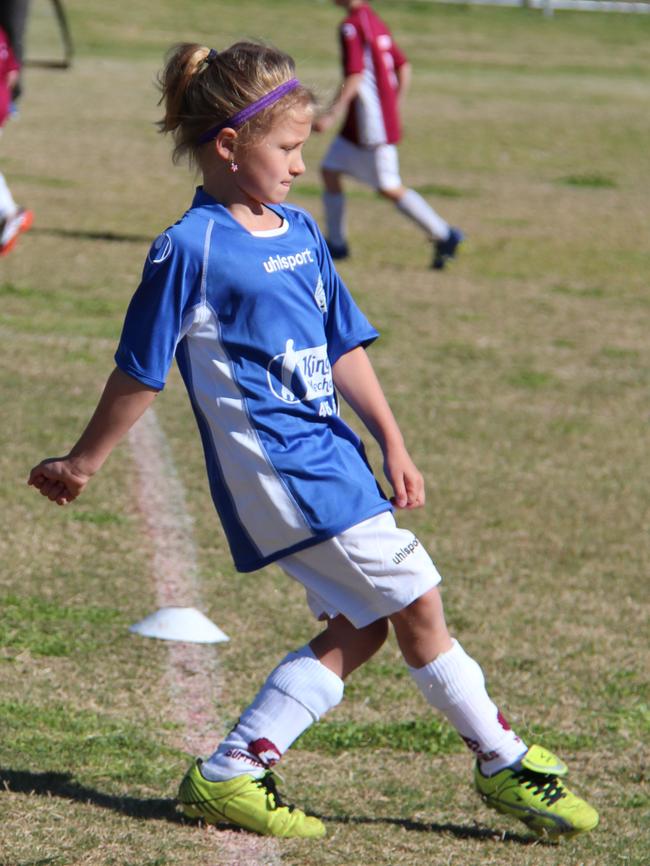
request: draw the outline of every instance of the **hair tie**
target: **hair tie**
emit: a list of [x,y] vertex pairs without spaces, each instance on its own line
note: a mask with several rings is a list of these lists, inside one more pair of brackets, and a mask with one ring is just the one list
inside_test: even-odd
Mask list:
[[208,55],[206,56],[205,61],[207,64],[211,64],[217,57],[219,52],[216,49],[212,48],[209,51]]
[[232,127],[236,129],[244,124],[253,116],[276,102],[290,92],[300,86],[300,80],[293,78],[286,81],[260,98],[239,111],[226,120],[221,122],[204,133],[198,140],[197,144],[201,145],[213,140],[224,127]]

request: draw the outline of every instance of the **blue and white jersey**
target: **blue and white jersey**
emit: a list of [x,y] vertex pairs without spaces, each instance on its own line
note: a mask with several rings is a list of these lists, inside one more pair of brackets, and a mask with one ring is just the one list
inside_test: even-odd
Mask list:
[[179,222],[155,239],[144,267],[142,280],[130,304],[115,359],[119,369],[152,388],[162,389],[174,356],[184,379],[201,433],[212,496],[227,536],[237,569],[249,572],[288,554],[331,537],[361,521],[392,508],[373,475],[358,437],[339,417],[331,367],[345,352],[370,343],[379,335],[354,302],[334,268],[325,243],[312,217],[298,207],[273,207],[283,221],[281,230],[251,234],[221,205],[199,187],[192,205]]

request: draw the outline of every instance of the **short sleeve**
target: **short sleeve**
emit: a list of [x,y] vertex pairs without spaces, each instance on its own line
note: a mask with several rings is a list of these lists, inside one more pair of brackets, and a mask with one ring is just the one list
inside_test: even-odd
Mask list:
[[336,270],[325,242],[317,228],[319,242],[318,254],[320,270],[326,302],[325,325],[329,360],[332,365],[344,354],[359,346],[367,346],[379,337],[379,333],[360,310],[347,287]]
[[157,389],[163,389],[189,311],[200,304],[200,270],[183,249],[175,244],[172,234],[167,231],[158,237],[152,245],[143,269],[142,279],[128,307],[119,344],[115,356],[115,362],[121,370],[144,384]]
[[340,27],[340,37],[343,71],[345,76],[356,74],[363,72],[365,67],[363,39],[357,28],[352,23],[346,22]]
[[402,52],[395,42],[392,39],[391,48],[391,53],[395,69],[398,69],[406,63],[408,62],[406,55]]

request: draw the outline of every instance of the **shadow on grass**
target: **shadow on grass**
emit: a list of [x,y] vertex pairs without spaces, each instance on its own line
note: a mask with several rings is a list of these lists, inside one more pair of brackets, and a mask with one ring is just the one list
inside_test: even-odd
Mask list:
[[30,230],[30,234],[35,235],[39,234],[64,238],[83,240],[98,240],[119,243],[134,243],[151,245],[154,235],[123,234],[109,231],[97,231],[70,229],[51,227],[52,228],[35,226]]
[[163,820],[174,823],[182,823],[186,820],[175,809],[175,802],[170,799],[148,799],[108,794],[80,784],[68,773],[38,773],[0,768],[0,787],[15,793],[61,798],[86,803],[111,810],[132,817],[146,819]]
[[[149,820],[162,820],[178,824],[193,823],[176,811],[175,801],[170,799],[148,799],[104,793],[76,782],[69,773],[38,773],[0,768],[0,786],[13,793],[61,798],[105,808],[130,817]],[[329,823],[348,825],[393,825],[409,831],[448,834],[460,839],[495,840],[529,846],[552,843],[532,837],[509,832],[499,833],[493,830],[476,826],[466,826],[447,823],[423,822],[391,817],[334,816],[320,814],[316,816]],[[214,825],[219,830],[237,830],[232,825],[220,822]]]
[[501,832],[485,827],[460,825],[449,823],[421,822],[407,819],[384,817],[374,818],[355,816],[331,816],[320,814],[316,816],[327,822],[352,825],[372,825],[376,824],[393,825],[409,831],[442,834],[448,834],[460,839],[488,840],[493,841],[497,839],[503,842],[529,846],[548,845],[552,847],[556,847],[555,843],[530,835],[523,835],[506,831]]

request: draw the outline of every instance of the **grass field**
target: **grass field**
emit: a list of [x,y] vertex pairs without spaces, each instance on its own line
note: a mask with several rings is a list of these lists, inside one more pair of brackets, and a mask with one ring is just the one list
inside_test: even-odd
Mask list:
[[[451,627],[486,670],[491,692],[521,734],[559,751],[572,768],[572,787],[599,808],[602,825],[590,835],[558,846],[532,841],[522,828],[487,811],[471,789],[470,758],[443,719],[432,715],[410,682],[393,641],[349,680],[345,702],[300,740],[282,763],[288,796],[327,820],[327,843],[278,842],[273,862],[296,866],[394,866],[427,863],[460,866],[643,866],[650,850],[648,648],[650,300],[650,18],[635,15],[557,14],[550,20],[530,11],[434,6],[419,2],[376,2],[415,66],[401,157],[403,176],[469,237],[456,264],[443,274],[429,271],[427,246],[396,212],[359,187],[349,186],[352,257],[341,265],[342,276],[382,335],[371,355],[428,486],[428,508],[402,518],[424,540],[445,578],[444,596]],[[3,409],[0,658],[0,865],[5,866],[236,866],[221,830],[206,832],[176,819],[172,799],[187,762],[164,680],[167,645],[131,636],[126,627],[156,607],[151,545],[136,503],[136,475],[127,443],[119,447],[78,504],[57,510],[24,485],[32,464],[69,448],[88,417],[109,371],[123,316],[151,239],[188,206],[195,178],[169,162],[169,143],[157,136],[155,76],[168,44],[185,37],[220,47],[242,36],[264,37],[295,54],[301,77],[326,98],[337,82],[336,10],[331,4],[294,0],[86,3],[69,4],[77,57],[71,71],[28,68],[20,119],[8,125],[0,145],[0,164],[18,200],[36,211],[35,227],[0,264],[1,397]],[[300,591],[274,567],[249,576],[235,574],[205,484],[199,440],[177,372],[155,405],[185,490],[194,529],[205,610],[232,638],[218,648],[219,680],[214,717],[226,731],[276,661],[315,633]],[[32,60],[60,53],[48,4],[34,0],[29,49]],[[320,217],[318,163],[328,140],[316,136],[307,144],[308,171],[292,198]]]

